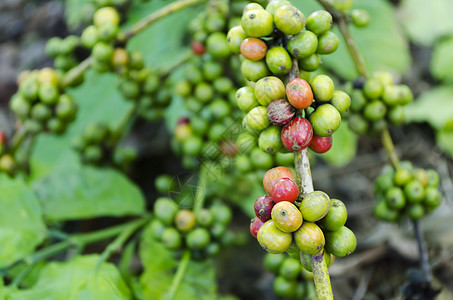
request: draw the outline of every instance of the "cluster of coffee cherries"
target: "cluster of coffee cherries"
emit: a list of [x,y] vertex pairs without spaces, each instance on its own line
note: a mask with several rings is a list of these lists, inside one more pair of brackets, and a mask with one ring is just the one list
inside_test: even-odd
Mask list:
[[103,165],[108,165],[112,163],[119,168],[126,171],[137,156],[136,150],[131,147],[114,147],[116,142],[114,132],[104,123],[93,123],[86,126],[82,133],[74,138],[72,141],[72,146],[79,154],[83,163],[100,166]]
[[231,242],[231,235],[227,234],[227,226],[230,222],[232,218],[232,213],[230,208],[226,205],[222,203],[214,203],[208,208],[203,208],[197,211],[193,211],[189,209],[181,209],[176,202],[169,198],[165,197],[157,198],[154,204],[154,214],[155,218],[151,221],[150,226],[151,232],[154,238],[162,243],[168,249],[174,251],[176,255],[181,253],[181,250],[190,249],[192,254],[191,258],[200,260],[215,255],[220,251],[222,246]]
[[274,274],[275,278],[273,286],[275,294],[278,296],[290,299],[314,299],[317,297],[313,293],[314,289],[312,281],[313,277],[312,273],[308,272],[301,263],[300,257],[294,257],[291,255],[267,253],[263,262],[265,269],[266,269]]
[[353,91],[352,96],[353,100],[351,106],[349,120],[349,128],[358,134],[373,133],[378,133],[387,127],[388,123],[397,126],[402,124],[405,120],[404,113],[404,106],[413,101],[413,95],[409,87],[403,84],[394,84],[391,75],[387,72],[377,72],[365,81],[362,89],[357,89]]
[[320,55],[329,54],[333,52],[338,48],[339,38],[331,31],[333,19],[327,11],[321,10],[314,12],[306,19],[303,13],[295,7],[289,1],[273,0],[268,3],[265,10],[260,4],[252,3],[244,8],[240,26],[233,27],[228,34],[228,41],[231,49],[234,53],[241,54],[243,58],[241,68],[242,72],[247,79],[254,82],[270,74],[281,75],[288,74],[292,66],[291,56],[298,59],[301,70],[309,72],[315,71],[321,63]]
[[299,196],[299,190],[292,171],[285,167],[277,167],[267,171],[263,178],[263,186],[268,195],[261,196],[255,201],[254,208],[256,216],[251,222],[250,231],[257,239],[262,248],[271,253],[296,252],[301,252],[301,256],[305,255],[316,255],[323,252],[339,257],[343,257],[350,254],[355,250],[357,242],[354,233],[345,226],[347,218],[347,211],[343,202],[336,199],[330,199],[328,195],[321,191],[313,191],[304,197],[298,206],[295,202]]
[[442,196],[438,188],[440,179],[438,173],[432,169],[415,168],[408,160],[400,163],[400,167],[395,170],[391,168],[385,168],[382,173],[375,181],[375,191],[378,201],[375,206],[374,211],[375,215],[380,219],[390,222],[396,222],[401,220],[404,216],[408,216],[411,220],[417,220],[430,213],[442,203]]
[[42,131],[49,131],[58,134],[64,133],[69,124],[75,119],[77,111],[77,105],[70,95],[65,93],[65,87],[62,85],[61,78],[54,69],[48,68],[44,68],[40,70],[23,72],[18,78],[19,91],[11,97],[10,108],[15,114],[16,118],[21,122],[27,132],[35,134]]
[[45,51],[47,55],[54,58],[54,65],[55,69],[64,73],[76,66],[78,62],[74,54],[76,49],[80,44],[80,37],[74,35],[70,35],[64,38],[57,37],[53,37],[47,42]]
[[[306,59],[312,61],[314,56],[319,63],[319,54],[330,54],[338,48],[338,39],[334,33],[330,31],[332,24],[332,16],[326,11],[316,11],[305,20],[303,13],[286,1],[270,1],[265,11],[259,4],[250,4],[245,7],[240,26],[233,27],[227,35],[232,52],[240,53],[243,58],[241,69],[244,76],[252,82],[238,90],[236,94],[236,101],[239,107],[246,114],[243,124],[248,131],[258,136],[259,147],[268,153],[300,151],[310,146],[313,151],[323,153],[329,150],[332,144],[332,135],[340,126],[341,116],[350,106],[351,100],[345,92],[334,90],[334,84],[330,77],[323,75],[317,75],[307,81],[301,78],[292,79],[286,86],[278,76],[288,75],[292,67],[292,57],[298,59],[303,70],[312,71],[318,68],[306,68]],[[288,40],[285,48],[283,43]]]

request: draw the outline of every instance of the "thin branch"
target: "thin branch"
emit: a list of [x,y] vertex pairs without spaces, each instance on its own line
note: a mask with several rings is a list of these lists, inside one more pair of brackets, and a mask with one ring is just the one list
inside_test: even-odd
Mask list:
[[416,237],[420,259],[421,271],[422,269],[426,282],[431,282],[432,277],[428,254],[427,247],[426,243],[423,237],[423,233],[421,229],[417,220],[413,220],[412,222],[414,231]]
[[173,300],[175,297],[178,289],[184,277],[187,268],[190,261],[191,252],[187,249],[184,253],[182,258],[178,266],[177,272],[174,277],[168,293],[165,298],[165,300]]
[[381,133],[381,141],[383,145],[386,150],[388,158],[390,162],[395,169],[398,169],[400,164],[399,159],[394,146],[393,141],[387,128],[385,128]]
[[145,29],[150,25],[154,23],[162,18],[185,8],[194,5],[208,1],[206,0],[180,0],[172,3],[154,12],[147,16],[137,23],[125,33],[123,37],[120,37],[120,41],[124,42]]

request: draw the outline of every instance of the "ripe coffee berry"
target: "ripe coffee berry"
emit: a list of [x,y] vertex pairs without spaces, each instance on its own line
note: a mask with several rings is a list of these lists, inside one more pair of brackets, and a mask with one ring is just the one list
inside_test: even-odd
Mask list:
[[288,83],[286,87],[286,93],[288,100],[293,107],[300,109],[304,109],[308,107],[312,104],[313,100],[313,93],[311,88],[307,81],[303,79],[299,78],[295,78]]
[[309,147],[311,150],[317,153],[324,153],[328,151],[332,146],[332,136],[322,137],[315,134],[314,133],[312,141]]
[[255,202],[254,206],[254,210],[256,215],[261,221],[265,222],[271,218],[271,212],[274,205],[273,199],[269,196],[265,195],[258,198]]
[[279,179],[284,178],[288,178],[294,180],[295,178],[294,174],[293,173],[289,168],[281,166],[270,169],[266,172],[263,178],[263,186],[265,190],[268,194],[271,194],[274,185]]
[[308,120],[302,117],[295,117],[291,122],[284,126],[281,135],[283,145],[289,150],[292,151],[297,152],[301,151],[309,146],[312,140],[313,136],[313,130],[312,126]]
[[299,194],[299,190],[296,183],[292,180],[288,178],[281,178],[274,184],[271,195],[274,202],[278,203],[282,201],[287,201],[293,203],[297,198]]
[[270,103],[267,108],[267,116],[270,122],[274,125],[278,126],[282,126],[286,124],[291,121],[294,116],[296,111],[295,110],[285,99],[279,99]]
[[267,46],[265,42],[257,38],[247,38],[242,41],[242,42],[240,46],[240,52],[245,58],[250,60],[255,61],[263,59],[266,55],[267,51]]
[[193,52],[197,55],[202,55],[206,52],[206,48],[205,47],[201,42],[193,40],[191,45],[192,49]]
[[250,232],[256,239],[258,231],[263,224],[265,224],[258,218],[256,217],[252,219],[250,225]]

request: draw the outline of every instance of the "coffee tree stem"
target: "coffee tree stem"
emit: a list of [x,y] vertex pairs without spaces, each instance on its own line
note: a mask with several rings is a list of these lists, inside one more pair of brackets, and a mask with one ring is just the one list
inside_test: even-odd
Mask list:
[[[329,300],[333,299],[333,296],[330,279],[326,262],[323,255],[323,250],[319,253],[311,256],[310,255],[316,292],[316,293],[319,300]],[[298,200],[301,200],[306,195],[314,191],[313,182],[311,174],[310,163],[309,161],[307,147],[301,151],[294,153],[295,168],[296,178],[296,182],[300,191]],[[288,76],[288,81],[299,77],[298,63],[297,59],[293,59],[291,71]]]

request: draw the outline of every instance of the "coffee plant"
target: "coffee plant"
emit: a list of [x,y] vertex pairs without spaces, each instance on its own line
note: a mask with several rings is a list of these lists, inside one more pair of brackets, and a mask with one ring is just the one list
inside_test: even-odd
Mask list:
[[[453,98],[451,64],[453,22],[438,11],[439,17],[425,21],[429,5],[420,0],[387,1],[345,0],[176,0],[87,0],[66,2],[66,34],[49,38],[44,49],[52,63],[18,73],[17,88],[8,103],[14,125],[0,129],[0,299],[281,299],[422,299],[453,298],[446,276],[451,252],[447,229],[431,236],[422,231],[440,231],[435,218],[450,225],[451,211],[447,200],[451,183],[446,155],[453,156],[451,105],[445,99]],[[411,53],[415,62],[423,61],[425,48],[433,45],[430,75],[409,67]],[[436,141],[426,135],[428,129],[416,122],[432,125]],[[404,34],[398,26],[395,10],[401,15]],[[420,152],[421,159],[409,154],[428,143]]]

